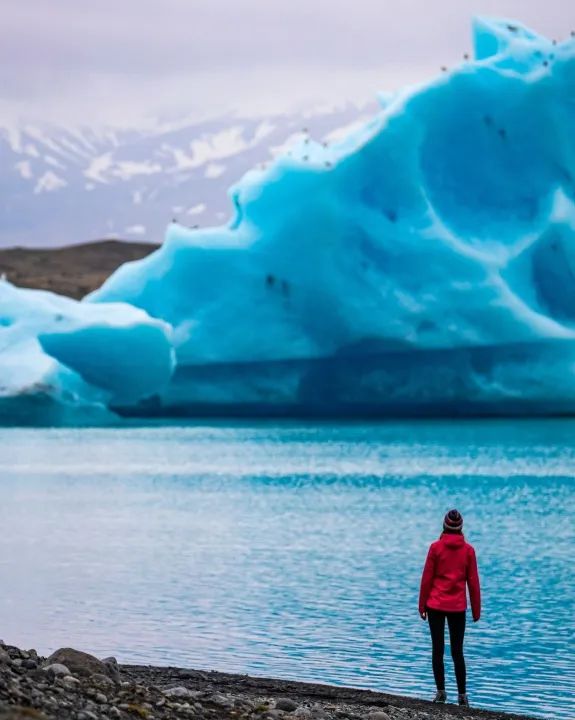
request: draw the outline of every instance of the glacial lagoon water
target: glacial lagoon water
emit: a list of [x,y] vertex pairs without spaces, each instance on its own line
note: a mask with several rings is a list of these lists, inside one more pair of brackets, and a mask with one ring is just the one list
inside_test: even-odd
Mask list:
[[[369,424],[227,424],[107,429],[0,429],[0,638],[45,653],[68,644],[125,662],[188,666],[349,685],[425,697],[433,692],[427,627],[417,615],[418,583],[428,544],[437,537],[444,510],[456,505],[464,514],[468,539],[476,546],[484,597],[483,618],[477,626],[469,622],[466,645],[471,699],[480,706],[573,720],[575,714],[575,421],[420,422]],[[448,683],[454,695],[453,673],[447,661]]]

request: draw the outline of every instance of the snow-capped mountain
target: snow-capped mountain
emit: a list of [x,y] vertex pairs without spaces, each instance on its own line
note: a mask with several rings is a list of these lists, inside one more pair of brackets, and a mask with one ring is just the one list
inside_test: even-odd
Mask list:
[[266,162],[305,131],[317,139],[330,139],[344,132],[347,127],[363,120],[373,109],[349,104],[344,107],[312,113],[245,119],[230,116],[203,122],[184,122],[159,125],[152,130],[76,129],[25,124],[17,128],[0,128],[0,247],[60,245],[110,237],[157,242],[162,240],[166,225],[174,218],[186,225],[208,225],[224,223],[231,212],[226,190],[249,169]]

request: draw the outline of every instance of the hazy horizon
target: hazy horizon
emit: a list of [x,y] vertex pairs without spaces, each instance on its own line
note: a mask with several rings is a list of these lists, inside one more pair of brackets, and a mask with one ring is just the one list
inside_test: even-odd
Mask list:
[[256,0],[239,3],[228,0],[147,0],[101,1],[96,5],[80,4],[71,0],[27,0],[4,7],[0,36],[0,125],[13,127],[23,122],[46,122],[66,125],[108,125],[125,128],[138,127],[163,119],[192,115],[195,119],[235,113],[256,117],[268,113],[292,112],[323,104],[363,103],[380,90],[392,90],[410,82],[427,80],[442,65],[456,64],[471,47],[470,21],[475,14],[512,17],[551,37],[564,38],[575,24],[575,12],[562,0],[444,0],[430,5],[420,0],[381,3],[374,0],[335,3],[319,0],[312,4],[299,0],[283,5]]

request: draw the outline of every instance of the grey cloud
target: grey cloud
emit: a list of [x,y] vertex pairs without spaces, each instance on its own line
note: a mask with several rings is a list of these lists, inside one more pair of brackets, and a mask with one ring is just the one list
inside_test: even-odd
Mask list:
[[[0,18],[0,99],[17,101],[24,110],[48,99],[71,103],[86,96],[86,87],[93,83],[121,89],[115,100],[126,102],[133,92],[143,102],[146,89],[155,88],[149,99],[149,112],[155,112],[162,85],[171,86],[176,78],[188,78],[188,87],[202,87],[204,105],[217,100],[206,81],[213,74],[216,91],[234,97],[239,76],[254,80],[262,92],[297,97],[298,83],[302,85],[301,99],[323,88],[329,75],[374,73],[380,69],[384,80],[399,67],[408,78],[423,68],[433,69],[442,64],[455,62],[469,47],[469,22],[473,14],[501,14],[514,17],[551,36],[565,37],[575,23],[574,12],[564,0],[415,0],[330,0],[291,0],[287,3],[270,0],[102,0],[95,2],[74,0],[22,0],[4,5]],[[274,84],[274,69],[279,81]]]

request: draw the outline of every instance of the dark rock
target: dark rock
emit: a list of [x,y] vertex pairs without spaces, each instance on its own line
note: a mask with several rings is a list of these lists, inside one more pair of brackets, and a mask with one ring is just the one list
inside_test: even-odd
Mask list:
[[120,672],[119,665],[115,657],[111,656],[104,659],[101,661],[108,667],[108,674],[115,682],[119,682],[120,678]]
[[276,701],[275,707],[276,709],[281,710],[285,712],[294,712],[298,707],[298,703],[288,698],[281,698]]
[[42,682],[46,680],[46,673],[44,669],[37,667],[36,669],[32,670],[27,673],[27,677],[31,680],[36,681],[37,687],[44,687],[45,682]]

